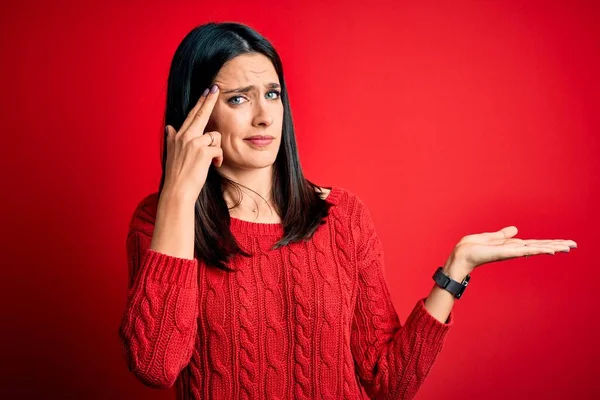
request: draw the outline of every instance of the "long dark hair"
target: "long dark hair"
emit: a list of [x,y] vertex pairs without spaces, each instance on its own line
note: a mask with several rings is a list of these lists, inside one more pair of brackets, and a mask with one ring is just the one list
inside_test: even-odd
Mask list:
[[[204,90],[209,87],[223,65],[234,57],[249,53],[261,53],[270,59],[278,75],[281,86],[281,100],[283,104],[283,121],[281,146],[273,166],[272,196],[275,210],[282,219],[284,235],[272,248],[276,249],[291,243],[310,239],[319,225],[323,224],[331,205],[321,198],[316,185],[304,177],[300,163],[287,91],[280,57],[270,42],[249,26],[231,22],[219,23],[211,22],[197,27],[187,34],[176,50],[171,63],[168,80],[164,126],[169,125],[178,130]],[[214,266],[226,271],[233,270],[227,264],[230,258],[238,254],[249,257],[250,253],[241,248],[230,230],[230,218],[229,209],[223,195],[226,184],[238,189],[242,185],[225,177],[211,164],[206,181],[195,203],[195,257],[209,266]],[[162,148],[162,173],[159,189],[159,196],[162,191],[165,179],[167,136],[164,134]]]

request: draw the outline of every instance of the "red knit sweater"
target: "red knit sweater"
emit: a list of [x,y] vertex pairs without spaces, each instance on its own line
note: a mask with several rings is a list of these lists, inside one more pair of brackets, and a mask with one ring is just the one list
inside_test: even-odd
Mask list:
[[119,334],[131,369],[144,384],[165,389],[175,384],[178,399],[314,399],[361,399],[360,384],[372,399],[411,399],[422,384],[442,348],[447,332],[453,324],[453,312],[444,324],[429,314],[424,305],[424,298],[419,299],[405,323],[401,325],[386,285],[382,247],[367,207],[357,196],[340,187],[333,187],[326,200],[333,204],[329,215],[310,241],[292,244],[276,250],[269,249],[284,234],[281,224],[255,223],[232,218],[230,227],[237,240],[254,255],[250,258],[235,257],[232,261],[239,270],[232,273],[199,265],[198,261],[169,256],[149,249],[155,220],[158,198],[156,193],[144,198],[134,212],[126,244],[130,274],[128,298]]

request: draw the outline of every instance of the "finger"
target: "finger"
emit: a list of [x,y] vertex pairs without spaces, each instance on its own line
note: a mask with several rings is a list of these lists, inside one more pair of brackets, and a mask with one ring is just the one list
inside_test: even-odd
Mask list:
[[[568,253],[572,249],[570,247],[565,244],[552,243],[549,243],[545,244],[540,244],[539,246],[551,249],[555,251],[559,251],[564,253]],[[529,247],[529,246],[530,245],[526,246]]]
[[219,151],[220,150],[217,154],[217,155],[213,160],[213,165],[218,168],[220,168],[223,162],[223,151],[221,147],[218,147]]
[[549,242],[556,243],[565,244],[572,248],[576,248],[577,247],[577,243],[575,241],[571,240],[557,239],[553,239],[555,240],[548,240]]
[[[206,132],[204,135],[208,136],[209,140],[209,145],[210,143],[211,134],[214,139],[213,143],[211,147],[221,147],[222,137],[222,135],[217,131],[209,131],[211,132]],[[210,135],[207,134],[210,133]]]
[[[212,132],[207,132],[202,136],[206,136],[210,137],[209,133],[213,135],[214,139],[214,141],[211,147],[216,147],[221,148],[222,136],[219,132],[215,131],[210,131]],[[213,159],[213,165],[216,167],[221,167],[221,166],[223,162],[223,156],[221,151],[221,155]]]
[[167,143],[168,143],[167,147],[168,146],[167,150],[172,151],[170,150],[175,149],[177,148],[177,144],[174,140],[176,136],[177,132],[171,125],[167,125],[165,128]]
[[[221,139],[222,137],[220,133],[216,131],[211,131],[203,134],[203,135],[195,137],[189,142],[194,142],[194,146],[204,146],[212,148],[213,147],[221,148]],[[222,148],[221,153],[216,157],[212,160],[212,164],[216,167],[221,167],[223,161]],[[214,138],[212,145],[210,145],[211,141],[211,134]]]
[[172,151],[173,143],[172,141],[174,136],[174,132],[173,134],[174,129],[170,125],[166,125],[165,127],[166,141],[166,147],[165,151],[167,151],[167,153]]
[[552,248],[547,246],[531,246],[522,246],[514,250],[517,257],[529,256],[533,255],[544,254],[550,254],[554,255],[556,251]]
[[550,243],[540,243],[542,244],[528,245],[527,246],[527,247],[534,246],[548,248],[553,250],[554,251],[567,252],[571,251],[569,246],[564,244]]
[[167,135],[167,140],[168,140],[172,139],[173,135],[174,128],[173,128],[169,125],[168,124],[165,128],[165,131]]
[[543,254],[548,254],[552,255],[556,252],[551,248],[540,246],[511,246],[503,249],[502,253],[503,255],[503,259],[508,259]]
[[523,245],[528,244],[526,245],[543,244],[549,244],[553,245],[556,244],[561,245],[565,245],[571,248],[577,248],[577,243],[571,240],[556,239],[552,240],[525,239],[513,238],[509,239],[500,239],[492,240],[488,243],[493,244],[500,244],[507,243],[505,244],[515,243]]
[[510,243],[506,243],[508,244],[517,246],[522,247],[526,246],[529,247],[535,247],[533,246],[539,247],[562,248],[568,248],[567,244],[540,240],[524,240],[520,242]]
[[223,162],[223,154],[221,151],[221,155],[213,159],[213,165],[218,168],[220,168],[222,166]]
[[206,154],[211,158],[211,163],[216,166],[215,163],[217,159],[222,159],[223,153],[222,148],[218,147],[210,146],[205,149]]
[[539,240],[531,239],[529,240],[524,240],[523,243],[528,244],[541,244],[560,245],[564,245],[573,248],[577,247],[577,245],[575,241],[569,240],[556,239],[552,240]]
[[509,227],[505,227],[498,231],[494,232],[487,232],[483,233],[488,239],[492,240],[505,239],[510,238],[514,236],[518,233],[518,229],[514,226],[507,226]]
[[527,243],[522,246],[526,247],[528,248],[530,247],[552,249],[555,253],[557,251],[564,252],[570,252],[571,248],[567,243],[569,241],[538,241],[535,243]]
[[575,248],[577,247],[575,242],[568,240],[539,240],[532,239],[528,240],[522,240],[520,244],[528,246],[532,246],[536,245],[543,246],[548,246],[558,251],[569,252],[571,248]]
[[577,243],[575,241],[571,240],[559,239],[554,239],[556,240],[566,242],[569,246],[576,247],[577,247]]
[[219,90],[217,85],[213,85],[208,94],[204,102],[201,106],[197,113],[196,113],[192,122],[188,129],[183,133],[186,135],[193,135],[193,133],[198,133],[202,134],[208,122],[210,116],[213,110],[219,95]]
[[[186,144],[197,148],[204,147],[216,147],[221,148],[221,134],[216,131],[210,131],[212,132],[207,132],[201,135],[191,138]],[[210,144],[212,140],[212,145]],[[211,137],[212,134],[212,139]]]
[[187,116],[179,131],[180,135],[181,134],[186,131],[192,122],[193,122],[196,115],[204,103],[207,97],[208,92],[209,94],[209,89],[205,89],[205,91],[203,92],[195,106],[190,111]]

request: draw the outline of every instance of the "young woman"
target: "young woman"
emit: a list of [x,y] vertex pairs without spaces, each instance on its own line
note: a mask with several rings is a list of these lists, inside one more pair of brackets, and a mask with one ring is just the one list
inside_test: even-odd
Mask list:
[[436,283],[426,298],[419,299],[404,324],[400,323],[386,286],[382,248],[367,207],[356,195],[340,187],[321,188],[305,178],[301,169],[281,60],[272,45],[258,33],[245,25],[230,23],[210,23],[193,29],[177,48],[170,69],[167,94],[162,175],[158,192],[143,198],[133,215],[126,242],[130,274],[128,299],[119,333],[132,371],[145,384],[162,389],[175,385],[179,399],[296,398],[362,398],[362,387],[371,398],[412,398],[429,372],[453,323],[452,305],[462,293],[472,270],[482,264],[522,256],[567,251],[576,245],[572,240],[524,240],[513,238],[517,231],[512,225],[497,232],[464,236],[436,276]]

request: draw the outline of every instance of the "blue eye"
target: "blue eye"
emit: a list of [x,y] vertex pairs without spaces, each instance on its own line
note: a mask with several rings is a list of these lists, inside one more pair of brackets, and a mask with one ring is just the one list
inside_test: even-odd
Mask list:
[[[232,104],[233,105],[239,105],[243,103],[241,102],[237,102],[236,99],[242,99],[245,97],[241,96],[234,96],[229,99],[228,98],[228,103]],[[275,100],[281,97],[281,92],[276,90],[272,90],[267,93],[267,97],[270,94],[276,94],[276,97],[271,97],[267,99]]]
[[273,90],[267,93],[268,94],[274,93],[278,96],[275,98],[279,98],[281,96],[281,92],[280,92],[276,90]]
[[237,103],[232,100],[242,98],[242,96],[235,96],[231,98],[228,101],[230,104],[237,105],[241,103]]

